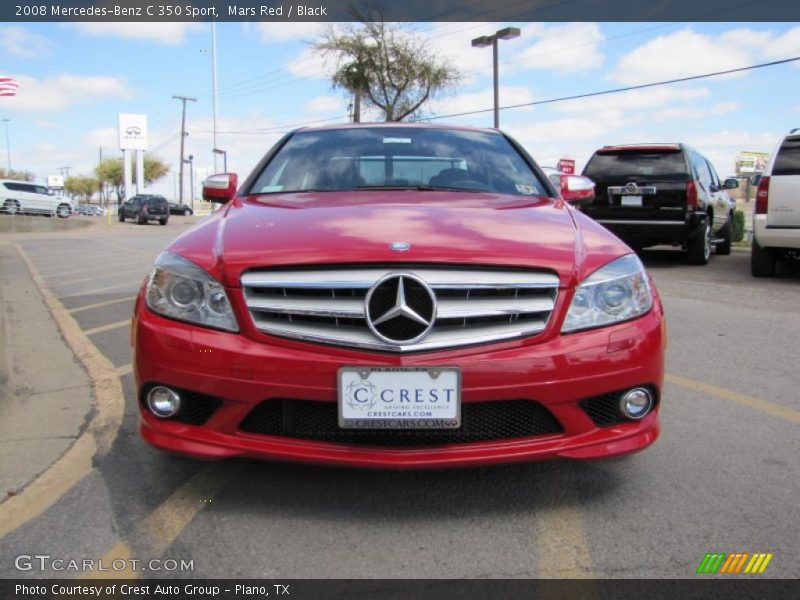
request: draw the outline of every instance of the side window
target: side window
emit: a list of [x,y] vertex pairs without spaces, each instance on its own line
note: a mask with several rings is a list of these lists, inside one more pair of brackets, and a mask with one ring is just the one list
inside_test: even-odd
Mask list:
[[721,184],[718,175],[715,170],[712,163],[706,159],[705,161],[708,166],[709,171],[712,183],[719,189],[721,189]]
[[712,181],[707,162],[699,155],[693,152],[692,151],[691,156],[696,168],[698,179],[702,186],[707,190],[710,188]]
[[47,195],[48,191],[46,187],[42,186],[34,186],[34,193]]
[[37,193],[37,186],[30,184],[23,184],[25,185],[21,185],[22,191],[24,191],[30,193]]
[[20,184],[12,183],[11,184],[10,182],[5,184],[5,186],[8,190],[17,192],[22,191],[20,187]]

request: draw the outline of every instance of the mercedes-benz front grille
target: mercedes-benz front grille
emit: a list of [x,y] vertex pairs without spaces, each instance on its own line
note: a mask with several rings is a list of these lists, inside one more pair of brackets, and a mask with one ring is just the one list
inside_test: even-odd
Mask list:
[[366,267],[252,270],[243,274],[241,282],[246,303],[256,328],[267,334],[318,343],[392,352],[411,352],[434,350],[514,339],[537,334],[546,327],[555,304],[559,281],[555,274],[547,271],[455,268],[408,265]]

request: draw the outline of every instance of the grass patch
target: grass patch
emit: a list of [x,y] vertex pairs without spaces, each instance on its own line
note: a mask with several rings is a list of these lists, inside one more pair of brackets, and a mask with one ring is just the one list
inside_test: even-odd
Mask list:
[[85,228],[91,225],[90,221],[81,220],[70,218],[65,219],[54,217],[22,215],[14,215],[0,214],[0,234],[17,233],[46,232],[62,232]]

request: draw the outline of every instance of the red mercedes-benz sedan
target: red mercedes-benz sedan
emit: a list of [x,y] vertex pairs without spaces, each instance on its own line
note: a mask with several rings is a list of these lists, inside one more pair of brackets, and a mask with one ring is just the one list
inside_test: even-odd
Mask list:
[[654,286],[636,255],[610,232],[571,207],[520,145],[499,131],[425,125],[373,124],[297,130],[283,137],[240,187],[234,174],[211,176],[204,185],[204,197],[226,204],[175,240],[159,257],[138,298],[134,318],[135,371],[144,439],[159,448],[203,458],[249,457],[365,467],[398,468],[448,467],[557,458],[595,459],[623,455],[645,448],[657,438],[666,339],[662,306]]

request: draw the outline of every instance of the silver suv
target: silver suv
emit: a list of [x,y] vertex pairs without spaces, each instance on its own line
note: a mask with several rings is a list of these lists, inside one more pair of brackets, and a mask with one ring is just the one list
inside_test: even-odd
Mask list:
[[759,181],[753,218],[754,238],[751,253],[751,273],[757,277],[769,277],[774,275],[776,260],[800,261],[800,129],[793,129],[780,143],[771,156]]
[[45,186],[23,181],[5,180],[0,180],[0,210],[9,214],[28,213],[55,215],[62,218],[69,217],[74,211],[71,200],[65,197],[50,194]]

